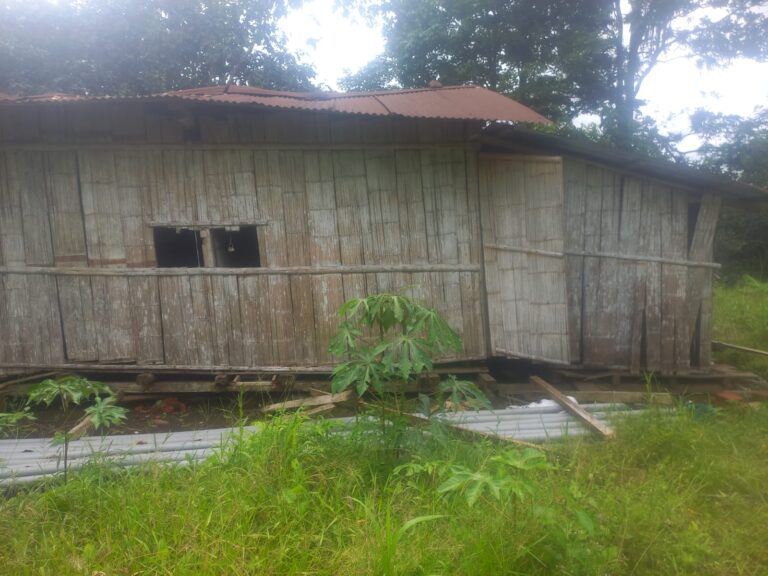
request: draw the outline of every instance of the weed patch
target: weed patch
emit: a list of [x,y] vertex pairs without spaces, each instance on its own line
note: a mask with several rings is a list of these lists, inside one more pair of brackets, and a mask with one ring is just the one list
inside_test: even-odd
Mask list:
[[270,420],[259,433],[238,435],[215,457],[201,464],[120,470],[96,464],[71,476],[67,484],[56,483],[11,496],[0,504],[0,574],[124,574],[382,574],[572,574],[765,574],[768,566],[763,544],[768,540],[768,509],[763,488],[768,482],[768,408],[742,409],[700,416],[682,409],[674,418],[661,412],[616,423],[618,437],[610,442],[576,440],[554,445],[544,455],[489,442],[467,442],[454,438],[437,424],[427,430],[399,429],[396,450],[381,435],[395,432],[363,418],[342,430],[330,421],[310,425],[300,416]]

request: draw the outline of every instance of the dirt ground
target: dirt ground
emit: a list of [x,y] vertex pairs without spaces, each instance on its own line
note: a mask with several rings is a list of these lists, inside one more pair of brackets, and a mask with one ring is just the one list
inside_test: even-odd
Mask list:
[[[221,428],[235,426],[241,417],[241,411],[237,395],[232,394],[181,395],[135,400],[128,399],[121,402],[121,406],[129,410],[126,421],[109,429],[95,432],[97,434],[128,434]],[[22,437],[51,437],[58,431],[69,430],[81,420],[84,414],[81,408],[75,406],[65,418],[62,410],[56,406],[46,408],[38,408],[34,410],[35,420],[25,420],[16,431],[11,431],[5,436]],[[242,416],[249,421],[264,417],[259,408],[265,400],[259,395],[244,396],[242,407]],[[12,411],[20,406],[10,399],[4,411]]]

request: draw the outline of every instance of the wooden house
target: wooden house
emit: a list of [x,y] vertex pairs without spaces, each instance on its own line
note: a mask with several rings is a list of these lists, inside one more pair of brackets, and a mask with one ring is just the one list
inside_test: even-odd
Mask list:
[[79,97],[53,94],[24,98],[0,97],[0,371],[146,369],[153,372],[327,372],[334,361],[327,351],[341,304],[351,297],[384,291],[404,291],[439,309],[462,335],[465,349],[456,362],[506,356],[562,364],[680,372],[709,367],[714,233],[721,200],[760,198],[759,190],[685,169],[518,128],[513,122],[548,122],[533,111],[492,91],[470,86],[358,94],[298,94],[230,86],[130,98]]

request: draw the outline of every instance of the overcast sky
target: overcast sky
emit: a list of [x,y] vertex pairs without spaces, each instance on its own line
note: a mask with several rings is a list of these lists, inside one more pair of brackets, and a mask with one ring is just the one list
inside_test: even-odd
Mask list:
[[[679,58],[660,65],[646,78],[640,97],[648,102],[643,111],[654,118],[666,129],[685,132],[688,128],[687,115],[698,108],[706,108],[717,112],[750,115],[756,107],[768,105],[768,63],[738,61],[724,69],[710,71],[698,69],[691,59]],[[383,50],[384,42],[380,27],[372,26],[361,17],[345,16],[334,9],[334,0],[308,0],[302,9],[294,11],[281,23],[288,37],[290,49],[303,53],[303,60],[313,65],[317,72],[317,82],[330,89],[337,89],[339,79],[347,73],[356,71]]]

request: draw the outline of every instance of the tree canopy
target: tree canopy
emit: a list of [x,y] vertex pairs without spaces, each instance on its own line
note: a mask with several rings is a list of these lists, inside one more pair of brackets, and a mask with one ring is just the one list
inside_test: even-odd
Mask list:
[[138,94],[232,82],[287,89],[304,89],[310,86],[311,68],[301,64],[286,50],[284,40],[276,25],[277,21],[296,0],[61,0],[55,3],[44,0],[7,0],[0,4],[0,91],[19,94],[47,92],[83,92],[93,94]]
[[602,31],[610,24],[610,8],[601,0],[388,0],[374,7],[385,19],[384,29],[386,41],[385,53],[360,72],[346,79],[345,87],[353,89],[380,88],[395,85],[405,87],[424,87],[431,80],[438,79],[445,84],[472,83],[500,91],[528,104],[551,118],[568,120],[580,113],[597,109],[604,98],[609,60],[605,53],[610,47]]
[[613,144],[626,148],[639,147],[653,130],[652,122],[640,116],[641,101],[637,98],[645,78],[666,56],[685,55],[708,67],[724,64],[736,57],[764,58],[768,53],[764,32],[768,29],[768,11],[763,0],[388,0],[368,6],[384,19],[386,46],[384,54],[362,71],[346,79],[346,87],[359,89],[396,85],[404,87],[423,87],[433,78],[448,84],[472,82],[504,92],[554,119],[565,122],[584,112],[599,115],[603,132]]

